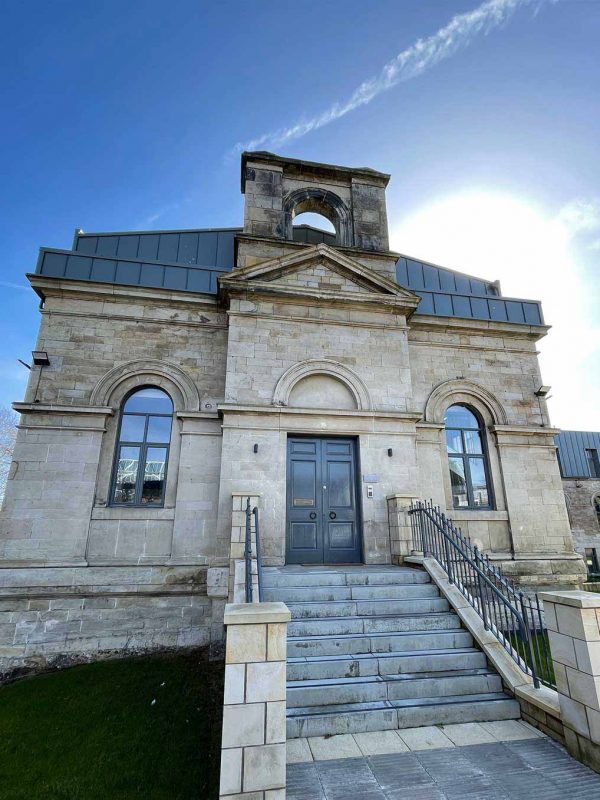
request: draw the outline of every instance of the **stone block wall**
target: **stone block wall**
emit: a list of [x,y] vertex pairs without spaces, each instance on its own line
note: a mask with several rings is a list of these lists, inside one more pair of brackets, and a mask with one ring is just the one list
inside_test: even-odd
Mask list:
[[286,659],[287,624],[291,614],[283,603],[228,604],[225,611],[225,623],[227,631],[220,793],[220,798],[255,798],[259,800],[284,800],[286,783]]
[[547,627],[558,693],[566,747],[573,756],[600,772],[600,596],[594,593],[577,591],[543,593],[544,615]]
[[583,557],[587,548],[596,549],[599,562],[600,562],[600,524],[594,502],[595,498],[600,497],[600,480],[590,479],[564,478],[562,484],[566,499],[568,514],[576,549]]
[[[210,564],[217,518],[221,431],[215,407],[224,394],[227,339],[226,319],[211,297],[183,297],[162,290],[77,284],[35,278],[43,287],[45,300],[37,348],[49,352],[50,366],[31,374],[25,403],[19,406],[22,416],[0,524],[0,556],[4,566],[28,564],[162,564]],[[120,408],[127,391],[150,384],[161,386],[172,397],[176,412],[173,424],[164,509],[110,507],[109,498]]]
[[218,656],[223,633],[222,622],[225,599],[208,598],[206,583],[206,570],[139,567],[75,567],[13,570],[0,569],[0,680],[15,674],[78,663],[99,658],[130,655],[159,650],[187,647],[204,647]]
[[405,320],[402,315],[351,308],[330,308],[301,303],[234,300],[231,309],[225,397],[227,402],[270,405],[278,381],[286,370],[305,360],[323,358],[335,361],[352,369],[369,389],[373,410],[412,410],[412,393]]

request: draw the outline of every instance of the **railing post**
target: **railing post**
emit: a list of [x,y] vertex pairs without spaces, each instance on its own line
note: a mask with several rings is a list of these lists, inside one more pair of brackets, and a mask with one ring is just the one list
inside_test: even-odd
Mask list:
[[258,588],[259,602],[263,603],[263,591],[262,568],[261,543],[260,542],[259,516],[258,507],[255,506],[252,511],[254,518],[255,532],[256,552],[257,570]]
[[245,546],[244,554],[245,560],[245,587],[246,603],[253,603],[252,576],[252,551],[251,528],[251,521],[252,515],[250,498],[248,496],[246,506]]
[[521,614],[523,621],[525,639],[525,643],[529,656],[531,672],[535,688],[540,688],[540,683],[537,674],[537,668],[532,641],[531,627],[527,613],[523,592],[519,592],[519,599],[521,607]]

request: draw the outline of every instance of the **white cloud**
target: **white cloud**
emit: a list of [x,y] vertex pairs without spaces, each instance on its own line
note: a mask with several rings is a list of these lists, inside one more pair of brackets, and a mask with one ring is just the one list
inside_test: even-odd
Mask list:
[[379,74],[365,81],[344,101],[335,102],[324,112],[304,120],[300,120],[293,125],[263,134],[246,142],[238,142],[233,149],[234,153],[260,148],[266,145],[277,147],[323,127],[372,101],[376,97],[394,87],[399,83],[415,78],[470,44],[477,35],[485,35],[507,21],[518,8],[532,5],[536,11],[546,2],[557,2],[557,0],[487,0],[478,7],[468,12],[454,16],[449,23],[427,38],[421,39],[399,53],[383,67]]
[[28,285],[23,285],[11,282],[5,281],[0,281],[0,286],[11,289],[19,290],[30,291],[31,287]]
[[539,344],[543,381],[553,386],[550,408],[553,423],[564,428],[600,430],[600,313],[596,305],[600,298],[596,295],[578,255],[586,237],[600,227],[600,205],[597,201],[577,199],[563,206],[551,217],[524,200],[506,194],[483,191],[470,191],[443,199],[414,213],[391,231],[392,246],[402,252],[488,279],[500,279],[503,295],[541,300],[546,321],[553,328]]

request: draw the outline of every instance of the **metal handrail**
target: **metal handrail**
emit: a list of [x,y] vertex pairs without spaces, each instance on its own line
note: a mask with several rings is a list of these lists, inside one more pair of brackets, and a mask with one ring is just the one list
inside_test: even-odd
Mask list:
[[258,587],[259,602],[263,602],[262,562],[260,540],[259,514],[258,507],[252,508],[250,499],[248,496],[245,510],[246,516],[244,557],[245,559],[245,591],[246,603],[253,603],[252,558],[252,517],[254,517],[255,547],[257,567]]
[[449,582],[455,585],[483,620],[484,627],[494,635],[524,672],[530,675],[536,688],[543,684],[555,688],[554,678],[540,603],[537,594],[530,598],[514,587],[498,568],[490,563],[489,556],[482,554],[476,545],[472,544],[443,512],[431,502],[415,501],[409,510],[415,549],[435,558],[448,575]]

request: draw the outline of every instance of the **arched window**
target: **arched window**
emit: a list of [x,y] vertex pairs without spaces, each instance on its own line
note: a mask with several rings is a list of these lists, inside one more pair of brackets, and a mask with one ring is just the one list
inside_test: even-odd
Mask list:
[[112,505],[143,506],[162,506],[164,502],[165,487],[173,413],[172,399],[162,390],[155,387],[146,387],[135,391],[126,398],[122,408],[115,459],[111,497]]
[[479,419],[471,409],[463,405],[453,405],[447,409],[445,416],[446,439],[454,509],[492,509],[492,498],[489,477],[489,470],[483,426]]
[[600,526],[600,495],[598,495],[594,497],[593,502],[594,509],[596,514],[596,518],[598,523],[599,528]]

